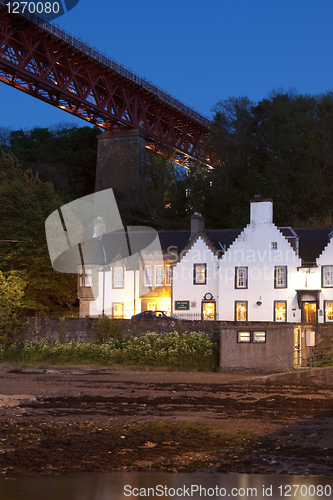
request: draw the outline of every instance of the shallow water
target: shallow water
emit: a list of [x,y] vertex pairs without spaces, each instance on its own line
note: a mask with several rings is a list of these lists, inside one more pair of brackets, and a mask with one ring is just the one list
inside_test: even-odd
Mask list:
[[179,473],[114,472],[110,473],[90,473],[60,476],[43,476],[37,475],[15,476],[8,475],[0,477],[0,500],[115,500],[151,498],[158,498],[162,500],[173,498],[190,498],[196,500],[207,498],[214,500],[225,498],[246,499],[250,498],[278,500],[284,498],[292,498],[296,500],[324,499],[333,498],[333,477],[321,476],[263,475],[229,474]]

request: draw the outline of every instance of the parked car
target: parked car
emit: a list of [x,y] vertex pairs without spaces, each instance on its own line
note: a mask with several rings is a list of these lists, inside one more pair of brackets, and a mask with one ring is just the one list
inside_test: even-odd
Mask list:
[[163,319],[164,320],[168,320],[177,321],[177,318],[172,317],[167,315],[168,314],[163,311],[149,311],[147,310],[132,316],[131,319],[134,320],[159,320]]

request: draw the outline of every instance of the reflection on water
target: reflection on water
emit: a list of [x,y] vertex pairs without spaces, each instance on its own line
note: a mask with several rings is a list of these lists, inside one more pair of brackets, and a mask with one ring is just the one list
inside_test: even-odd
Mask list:
[[296,500],[325,499],[333,499],[333,477],[315,476],[267,475],[182,473],[176,474],[160,473],[115,472],[111,473],[91,473],[63,476],[0,476],[0,500],[117,500],[151,498],[167,499],[190,498],[195,500],[207,498],[214,500],[223,498],[246,499],[251,498],[276,500],[290,497]]

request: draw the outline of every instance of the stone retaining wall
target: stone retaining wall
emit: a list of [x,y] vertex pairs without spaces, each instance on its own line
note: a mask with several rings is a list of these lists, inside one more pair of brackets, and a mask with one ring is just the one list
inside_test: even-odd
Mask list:
[[291,373],[277,374],[271,375],[264,377],[258,377],[251,382],[259,384],[263,383],[275,385],[306,385],[333,386],[333,367],[324,367],[322,368],[318,368],[295,371]]
[[[220,329],[231,328],[235,328],[236,324],[232,322],[204,321],[178,321],[178,322],[158,320],[137,321],[125,320],[116,320],[121,333],[124,337],[128,335],[140,336],[144,335],[148,332],[155,332],[161,335],[171,331],[186,332],[199,332],[207,334],[212,341],[220,343]],[[24,331],[16,336],[15,341],[40,341],[45,338],[52,343],[60,339],[60,318],[39,318],[30,317],[21,320],[30,322]],[[76,340],[88,341],[92,339],[93,333],[93,326],[97,320],[96,318],[65,318],[66,334],[65,341]],[[333,344],[333,325],[318,325],[314,328],[316,331],[316,346],[320,345],[324,346]]]
[[[206,333],[212,341],[219,342],[219,333],[220,325],[218,322],[196,321],[177,321],[177,322],[161,320],[131,321],[132,320],[115,320],[123,337],[130,335],[136,336],[140,336],[144,335],[148,332],[154,332],[161,335],[174,331],[181,333],[186,331]],[[15,341],[20,342],[25,340],[29,342],[34,341],[40,341],[45,338],[53,343],[60,339],[60,318],[38,318],[30,317],[28,326],[21,333],[16,336]],[[97,322],[97,318],[65,318],[66,334],[65,341],[77,340],[88,341],[92,339],[93,335],[93,325]]]

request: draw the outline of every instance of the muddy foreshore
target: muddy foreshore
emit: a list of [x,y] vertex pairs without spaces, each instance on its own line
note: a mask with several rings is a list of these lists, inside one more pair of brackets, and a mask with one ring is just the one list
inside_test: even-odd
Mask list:
[[1,365],[0,370],[0,473],[61,473],[85,471],[111,471],[120,470],[190,472],[194,471],[275,474],[294,474],[333,475],[333,387],[262,384],[249,375],[213,373],[151,372],[146,371],[78,368],[36,369],[32,367],[23,369],[10,365]]

